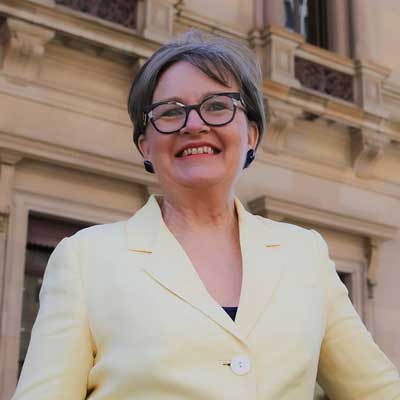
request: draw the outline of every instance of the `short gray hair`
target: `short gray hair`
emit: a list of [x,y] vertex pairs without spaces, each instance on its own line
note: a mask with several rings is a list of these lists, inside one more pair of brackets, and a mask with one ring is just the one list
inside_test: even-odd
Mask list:
[[202,33],[197,30],[191,30],[158,49],[145,63],[136,76],[131,87],[128,100],[128,111],[134,126],[133,140],[137,147],[140,135],[145,134],[144,108],[152,102],[154,91],[163,72],[176,62],[185,61],[198,68],[209,77],[224,86],[228,86],[229,74],[233,77],[237,84],[246,107],[248,119],[256,124],[259,132],[258,145],[263,134],[266,123],[266,117],[265,108],[261,86],[262,82],[261,70],[253,52],[246,46],[235,41]]

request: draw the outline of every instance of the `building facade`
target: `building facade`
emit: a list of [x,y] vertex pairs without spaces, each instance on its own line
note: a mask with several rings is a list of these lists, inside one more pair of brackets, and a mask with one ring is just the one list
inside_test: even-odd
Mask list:
[[132,143],[132,128],[126,109],[128,91],[135,72],[156,49],[175,35],[193,27],[248,43],[261,63],[270,122],[253,165],[245,173],[239,184],[238,197],[254,212],[273,219],[286,221],[317,229],[326,239],[340,275],[347,286],[353,303],[376,341],[396,366],[400,368],[400,113],[400,56],[397,51],[397,39],[400,35],[400,3],[394,0],[220,0],[114,0],[0,0],[0,400],[9,400],[15,387],[38,306],[38,294],[47,259],[59,240],[83,227],[128,218],[158,189],[155,178],[144,171],[141,158]]

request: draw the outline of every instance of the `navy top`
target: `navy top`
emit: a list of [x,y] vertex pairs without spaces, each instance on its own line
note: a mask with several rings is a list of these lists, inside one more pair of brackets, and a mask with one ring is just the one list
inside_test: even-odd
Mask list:
[[238,307],[223,307],[223,308],[231,318],[234,322],[235,320],[235,319]]

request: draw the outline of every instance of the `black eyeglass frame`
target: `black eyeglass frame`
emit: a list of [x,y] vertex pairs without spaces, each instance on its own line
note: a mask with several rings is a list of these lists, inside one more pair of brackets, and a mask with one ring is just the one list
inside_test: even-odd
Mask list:
[[[172,134],[178,132],[186,126],[190,111],[192,110],[196,110],[199,116],[204,123],[209,126],[217,127],[226,125],[233,121],[235,117],[237,109],[241,105],[244,112],[247,112],[246,107],[242,98],[240,92],[221,92],[219,93],[214,93],[204,98],[201,103],[196,104],[192,105],[185,105],[179,102],[175,101],[163,101],[148,105],[143,109],[144,117],[144,127],[146,127],[149,121],[150,121],[155,130],[162,134]],[[219,124],[213,124],[206,121],[201,114],[200,108],[207,100],[217,96],[222,96],[231,97],[233,104],[233,110],[231,119],[226,122]],[[163,131],[158,128],[155,123],[152,114],[152,110],[158,106],[165,104],[173,104],[177,105],[181,107],[185,110],[185,118],[183,123],[181,127],[173,131]]]

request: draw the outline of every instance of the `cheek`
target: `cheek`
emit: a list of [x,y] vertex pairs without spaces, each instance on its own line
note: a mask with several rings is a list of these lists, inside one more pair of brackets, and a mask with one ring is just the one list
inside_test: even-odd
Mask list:
[[227,143],[235,149],[235,153],[239,153],[241,154],[246,153],[248,145],[248,128],[247,124],[244,120],[242,123],[238,123],[234,130],[228,130],[226,133],[226,137]]
[[161,159],[167,155],[172,154],[173,142],[172,138],[166,135],[164,136],[156,133],[150,132],[148,142],[149,156],[154,160]]

